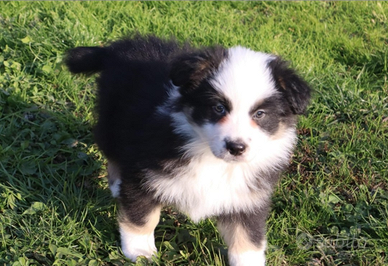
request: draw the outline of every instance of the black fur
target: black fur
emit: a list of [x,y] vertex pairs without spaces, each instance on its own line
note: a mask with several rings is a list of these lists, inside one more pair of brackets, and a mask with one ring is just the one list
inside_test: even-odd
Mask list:
[[[186,174],[186,167],[192,158],[184,156],[182,148],[190,141],[186,135],[177,133],[172,117],[162,113],[180,112],[190,112],[190,122],[200,126],[204,123],[218,123],[227,113],[232,111],[232,99],[228,99],[212,86],[210,80],[223,62],[228,59],[228,50],[218,46],[208,48],[196,49],[186,44],[180,44],[173,40],[163,40],[153,36],[137,36],[115,42],[106,47],[81,47],[69,50],[65,62],[73,73],[90,73],[101,72],[98,80],[97,123],[94,130],[95,139],[98,145],[110,162],[114,162],[119,168],[121,181],[120,194],[118,199],[120,207],[120,218],[122,222],[128,221],[134,225],[141,226],[147,222],[146,218],[158,205],[166,203],[154,196],[156,192],[145,182],[153,178],[174,178],[174,173]],[[296,115],[305,112],[310,96],[310,89],[304,81],[279,58],[268,63],[277,89],[280,93],[257,103],[251,110],[250,114],[258,126],[271,135],[277,132],[280,124],[293,128],[296,123]],[[268,213],[270,199],[263,199],[262,207],[251,212],[235,211],[225,212],[217,217],[220,223],[241,225],[247,232],[252,243],[260,247],[265,237],[265,221]],[[259,191],[265,183],[273,187],[279,178],[281,167],[289,163],[285,160],[284,165],[280,164],[257,173],[257,187],[249,187],[254,191]],[[167,105],[170,89],[175,86],[179,87],[180,98],[172,105]],[[256,112],[261,109],[267,110],[263,115],[255,117]],[[217,111],[218,104],[225,108],[225,114]]]
[[229,100],[216,90],[205,80],[200,83],[196,89],[190,91],[184,94],[178,103],[176,107],[178,111],[185,109],[183,108],[191,107],[193,108],[193,112],[191,116],[193,121],[199,126],[206,122],[215,123],[222,119],[224,115],[220,115],[214,111],[214,107],[220,104],[224,106],[227,113],[232,111],[232,105]]
[[289,68],[287,62],[279,58],[271,61],[268,65],[272,71],[274,80],[279,91],[283,94],[283,98],[287,100],[290,108],[293,113],[299,115],[304,114],[306,110],[308,104],[311,97],[311,90],[308,84],[301,78],[297,74],[293,69]]
[[124,175],[128,181],[122,183],[121,190],[122,192],[118,198],[120,211],[119,212],[119,222],[129,222],[135,225],[139,226],[143,226],[147,221],[147,217],[160,203],[152,198],[152,194],[141,187],[141,180],[136,180],[136,178],[127,178],[131,176],[134,177],[139,177],[139,173],[132,173]]
[[97,47],[78,47],[69,51],[65,60],[65,62],[71,72],[76,73],[85,73],[92,74],[103,70],[104,61],[108,52],[105,48]]
[[97,108],[98,120],[94,130],[94,137],[99,147],[109,160],[113,161],[119,165],[125,193],[121,195],[119,200],[123,209],[122,215],[126,213],[131,214],[128,218],[134,223],[139,224],[143,223],[144,216],[152,210],[154,203],[146,200],[148,192],[144,192],[141,187],[142,177],[141,169],[151,169],[157,171],[164,169],[164,162],[171,160],[178,161],[174,164],[182,164],[179,147],[185,142],[183,138],[174,134],[169,118],[155,116],[156,107],[165,102],[167,98],[167,89],[170,85],[170,57],[177,54],[190,49],[187,45],[181,46],[174,41],[159,39],[153,36],[141,37],[136,37],[119,41],[105,48],[96,47],[86,48],[76,48],[68,52],[66,62],[70,70],[75,73],[102,71],[98,80],[98,97]]
[[255,112],[259,110],[266,110],[266,112],[261,116],[253,119],[259,126],[270,134],[275,134],[279,128],[279,124],[284,124],[288,127],[295,125],[296,121],[296,117],[291,111],[288,107],[288,102],[285,98],[280,95],[276,95],[266,99],[262,102],[258,103],[253,109],[252,107],[251,115],[254,117]]
[[172,65],[170,77],[174,85],[175,85],[181,88],[181,93],[185,94],[198,87],[202,81],[204,81],[216,70],[217,70],[220,64],[227,56],[227,51],[223,48],[219,46],[207,48],[200,51],[184,54],[175,58],[172,63]]
[[252,212],[248,213],[241,212],[237,213],[230,213],[219,216],[217,219],[218,222],[229,227],[242,226],[243,229],[245,229],[250,239],[248,239],[258,247],[259,247],[263,244],[263,240],[265,240],[266,226],[266,221],[270,207],[270,203],[268,201],[262,208]]

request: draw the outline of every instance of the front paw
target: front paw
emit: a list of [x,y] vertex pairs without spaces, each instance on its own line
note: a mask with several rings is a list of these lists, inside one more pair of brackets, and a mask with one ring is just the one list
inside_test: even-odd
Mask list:
[[132,261],[136,262],[137,257],[141,256],[145,256],[149,261],[156,254],[157,250],[154,243],[154,234],[136,234],[127,230],[120,228],[121,242],[121,246],[123,254]]
[[240,253],[235,253],[229,252],[228,256],[229,258],[229,264],[232,266],[265,266],[265,254],[264,250],[260,250],[256,251],[247,251]]

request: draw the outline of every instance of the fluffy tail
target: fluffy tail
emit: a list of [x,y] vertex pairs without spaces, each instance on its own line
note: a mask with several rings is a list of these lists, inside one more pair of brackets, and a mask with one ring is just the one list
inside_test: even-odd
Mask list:
[[73,73],[85,73],[90,74],[102,71],[104,63],[104,59],[106,55],[106,49],[101,47],[78,47],[68,51],[66,57],[65,62],[69,69]]

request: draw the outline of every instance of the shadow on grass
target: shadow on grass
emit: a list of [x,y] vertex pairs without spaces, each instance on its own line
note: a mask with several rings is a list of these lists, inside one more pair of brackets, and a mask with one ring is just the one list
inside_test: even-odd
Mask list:
[[0,90],[0,201],[1,224],[0,229],[1,243],[0,262],[6,263],[29,259],[47,265],[67,259],[85,263],[98,258],[118,257],[118,236],[116,228],[116,208],[105,179],[104,161],[92,140],[91,125],[80,118],[75,117],[69,110],[52,111],[23,100],[23,91],[10,87]]

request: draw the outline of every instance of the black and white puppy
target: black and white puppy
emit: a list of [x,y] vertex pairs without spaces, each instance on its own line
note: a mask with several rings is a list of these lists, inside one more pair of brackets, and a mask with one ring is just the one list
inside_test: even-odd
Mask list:
[[258,52],[239,46],[227,49],[219,46],[199,49],[192,48],[188,44],[180,45],[175,40],[163,40],[153,36],[137,37],[116,41],[107,47],[77,47],[68,52],[66,62],[72,73],[92,73],[99,72],[97,109],[98,119],[95,129],[95,141],[108,159],[108,179],[113,196],[117,197],[120,211],[118,220],[120,229],[122,249],[125,256],[134,261],[139,256],[150,258],[156,251],[154,240],[154,230],[158,223],[162,206],[173,205],[186,214],[195,222],[210,217],[216,217],[219,231],[227,244],[230,265],[265,265],[265,224],[270,205],[271,194],[282,170],[287,166],[297,138],[296,131],[297,115],[305,113],[310,97],[310,87],[284,61],[274,55]]

